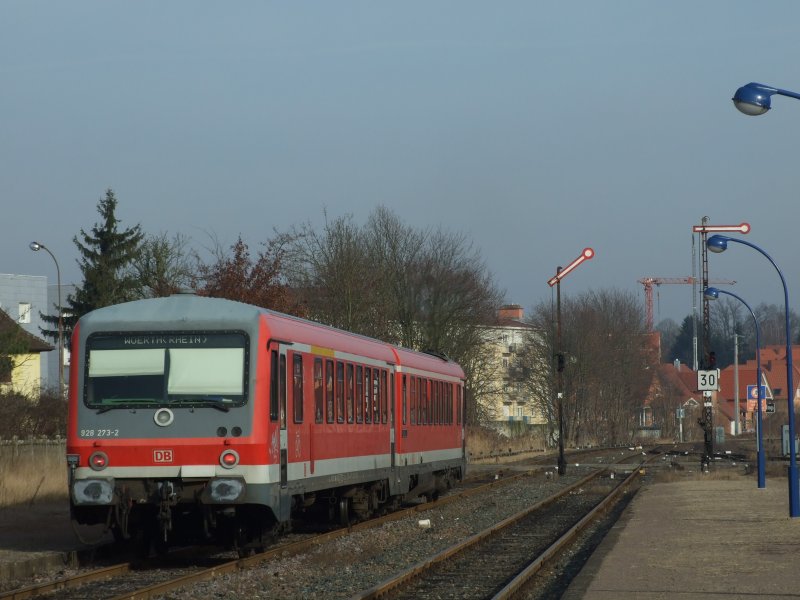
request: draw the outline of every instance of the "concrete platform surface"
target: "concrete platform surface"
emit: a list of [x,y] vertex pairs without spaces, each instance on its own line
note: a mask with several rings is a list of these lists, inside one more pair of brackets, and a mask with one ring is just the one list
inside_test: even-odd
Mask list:
[[719,479],[699,474],[691,480],[646,485],[633,499],[620,520],[606,537],[563,597],[569,600],[672,599],[775,599],[800,598],[800,518],[789,517],[788,485],[786,478],[768,478],[765,489],[758,489],[754,478]]
[[102,525],[73,527],[70,520],[68,501],[41,503],[31,507],[21,506],[0,508],[0,581],[14,580],[28,577],[37,573],[75,564],[77,553],[93,549],[111,541],[112,537],[109,533],[105,533]]

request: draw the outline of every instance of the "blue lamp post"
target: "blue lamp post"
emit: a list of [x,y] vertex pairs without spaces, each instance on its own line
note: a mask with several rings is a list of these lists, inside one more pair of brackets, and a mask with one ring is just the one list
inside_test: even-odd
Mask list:
[[800,491],[798,487],[798,473],[796,461],[795,436],[794,409],[793,367],[789,309],[788,290],[783,274],[769,254],[754,244],[743,240],[717,234],[710,237],[706,243],[708,249],[713,252],[720,253],[725,251],[729,242],[739,243],[755,249],[768,259],[780,276],[784,291],[786,342],[786,361],[787,383],[790,462],[788,475],[789,481],[789,497],[790,517],[800,517]]
[[765,488],[765,456],[763,442],[762,413],[763,398],[762,391],[762,374],[760,356],[760,331],[758,321],[752,309],[746,301],[736,294],[731,292],[711,287],[704,289],[704,295],[707,299],[714,300],[718,299],[719,294],[725,294],[733,297],[743,303],[753,317],[755,327],[756,345],[757,373],[756,383],[757,387],[757,442],[758,446],[757,455],[758,488]]
[[800,99],[800,94],[787,90],[772,87],[757,83],[751,82],[739,88],[732,99],[737,109],[744,114],[751,116],[757,116],[766,113],[771,107],[771,96],[775,94]]

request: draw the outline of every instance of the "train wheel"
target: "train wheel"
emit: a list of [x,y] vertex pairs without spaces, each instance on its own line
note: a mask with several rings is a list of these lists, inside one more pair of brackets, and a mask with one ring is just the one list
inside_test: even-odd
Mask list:
[[289,523],[278,524],[274,519],[265,518],[263,514],[252,512],[247,513],[243,511],[242,520],[236,532],[234,540],[234,546],[240,558],[245,558],[265,551],[268,546],[274,544],[283,529],[290,530]]
[[339,523],[344,526],[350,526],[350,498],[344,497],[339,499]]

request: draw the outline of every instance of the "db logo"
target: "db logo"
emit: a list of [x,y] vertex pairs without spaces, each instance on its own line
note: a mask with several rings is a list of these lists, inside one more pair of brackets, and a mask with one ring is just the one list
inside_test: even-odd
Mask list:
[[155,463],[173,463],[173,450],[169,449],[158,449],[153,451],[153,459]]

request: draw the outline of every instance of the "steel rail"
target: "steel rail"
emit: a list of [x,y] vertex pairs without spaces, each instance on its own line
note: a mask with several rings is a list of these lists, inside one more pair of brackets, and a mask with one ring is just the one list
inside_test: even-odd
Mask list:
[[531,475],[532,471],[527,471],[515,475],[492,481],[484,485],[386,515],[319,535],[309,539],[283,545],[259,554],[226,563],[172,580],[156,584],[114,597],[112,600],[148,600],[191,584],[210,580],[219,575],[248,569],[274,558],[297,555],[323,543],[328,542],[353,532],[374,528],[388,522],[396,520],[468,497]]
[[[494,596],[492,600],[505,600],[514,596],[543,566],[563,549],[581,532],[615,503],[619,497],[633,482],[641,473],[641,466],[635,470],[603,500],[557,540],[516,576]],[[654,459],[652,458],[642,464]]]
[[410,581],[417,576],[438,564],[463,551],[476,545],[507,527],[516,523],[531,514],[553,503],[589,482],[608,470],[604,469],[589,474],[570,486],[522,511],[442,551],[429,559],[421,561],[399,574],[351,597],[355,600],[372,600],[383,596]]
[[41,584],[35,584],[0,594],[0,600],[21,600],[38,596],[43,594],[62,590],[75,588],[88,583],[104,579],[120,576],[131,571],[131,563],[121,563],[116,565],[95,570],[89,572],[61,578],[54,581]]

